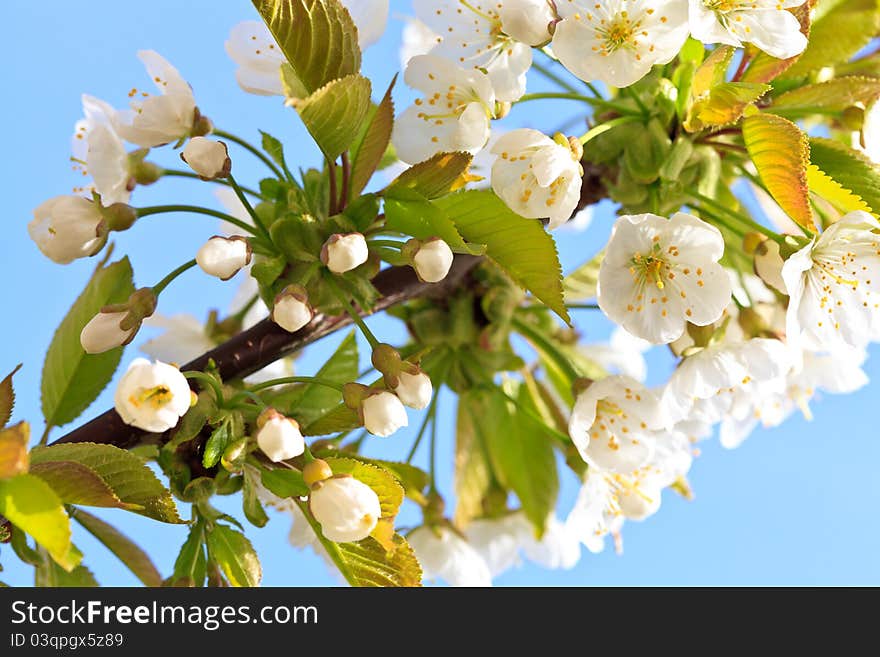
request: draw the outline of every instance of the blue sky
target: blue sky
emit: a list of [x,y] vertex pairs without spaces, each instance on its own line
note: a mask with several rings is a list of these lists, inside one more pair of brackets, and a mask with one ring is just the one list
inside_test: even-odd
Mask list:
[[[61,268],[41,256],[26,234],[32,209],[48,197],[68,192],[77,181],[68,161],[73,124],[81,116],[80,93],[87,92],[122,107],[129,89],[149,83],[135,54],[138,49],[155,49],[175,64],[193,86],[200,108],[221,128],[256,141],[260,128],[284,140],[290,161],[312,164],[318,159],[293,111],[283,108],[279,99],[250,96],[239,91],[222,43],[235,22],[256,16],[248,1],[166,0],[123,4],[110,0],[81,3],[9,1],[4,5],[8,31],[0,45],[6,101],[0,107],[4,135],[5,225],[0,271],[5,322],[0,325],[2,374],[23,360],[24,368],[16,377],[18,402],[14,418],[28,420],[40,431],[39,383],[42,358],[54,330],[95,265],[85,260]],[[646,521],[625,526],[625,555],[587,553],[572,571],[549,571],[527,564],[500,577],[498,585],[545,585],[880,584],[880,534],[876,522],[880,483],[875,473],[880,451],[874,430],[877,390],[872,386],[844,397],[827,396],[815,405],[813,423],[796,416],[777,430],[757,432],[737,451],[724,450],[714,441],[704,444],[690,476],[697,497],[691,503],[667,494],[661,512]],[[118,235],[117,252],[131,255],[138,285],[151,285],[186,259],[217,229],[212,220],[187,214],[149,217],[131,231]],[[267,528],[248,532],[262,557],[266,585],[322,585],[336,582],[318,558],[292,550],[287,543],[288,519],[275,515]],[[189,312],[203,318],[211,308],[226,309],[236,285],[217,282],[192,270],[162,296],[161,313]],[[120,511],[101,514],[141,542],[167,576],[186,528],[165,526]],[[392,0],[392,21],[385,39],[365,54],[365,69],[379,94],[397,70],[400,18],[409,12],[409,0]],[[569,271],[592,255],[606,239],[614,214],[603,204],[586,234],[558,234],[563,267]],[[138,205],[179,202],[216,206],[211,185],[178,180],[166,180],[136,191],[133,202]],[[552,129],[576,115],[576,108],[554,102],[515,108],[506,125]],[[76,537],[86,561],[104,585],[129,585],[137,582],[101,547],[86,537]],[[445,397],[441,406],[441,488],[449,492],[454,415],[453,399]],[[32,583],[32,571],[21,567],[3,545],[0,579],[16,586]],[[370,453],[402,458],[412,441],[413,430],[367,447]],[[233,150],[236,179],[253,184],[264,172],[252,158]],[[608,326],[592,312],[577,315],[578,326],[591,340],[607,336]],[[302,374],[314,372],[340,335],[312,350],[296,365]],[[404,338],[400,326],[378,317],[370,322],[389,341]],[[660,352],[651,355],[652,380],[663,380],[672,361]],[[559,510],[567,514],[577,487],[566,474]],[[86,414],[90,418],[113,403],[107,391]],[[866,370],[873,380],[880,372],[880,360],[869,360]],[[154,158],[171,166],[177,155],[166,150]],[[409,94],[398,86],[398,108],[402,108]],[[135,357],[140,336],[124,358]],[[424,450],[415,459],[424,465],[428,457]],[[530,80],[530,90],[541,90],[540,82]],[[401,522],[415,522],[412,511]]]

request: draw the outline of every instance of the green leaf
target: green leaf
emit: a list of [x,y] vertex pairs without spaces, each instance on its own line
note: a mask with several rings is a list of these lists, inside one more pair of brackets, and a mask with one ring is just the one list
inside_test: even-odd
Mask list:
[[869,212],[873,211],[862,198],[838,183],[822,171],[815,165],[811,163],[807,173],[808,184],[811,192],[828,202],[842,214],[854,211],[861,211]]
[[381,467],[392,474],[404,488],[406,496],[421,504],[426,502],[423,492],[430,482],[430,475],[423,470],[410,464],[370,458],[355,454],[346,454],[346,458]]
[[[785,59],[778,59],[759,50],[752,59],[741,78],[741,82],[766,83],[771,82],[792,66],[798,59],[801,54]],[[793,9],[793,13],[800,23],[800,31],[810,39],[811,33],[811,10],[814,2],[808,1]],[[822,2],[819,7],[829,4],[831,2]]]
[[105,306],[126,301],[134,290],[131,267],[127,257],[106,267],[99,265],[84,291],[75,302],[55,333],[47,353],[43,370],[42,385],[42,410],[48,426],[61,426],[75,420],[95,399],[110,381],[121,359],[123,348],[117,348],[98,355],[87,355],[81,347],[80,334],[85,325]]
[[278,139],[267,133],[261,130],[260,132],[262,139],[262,148],[271,158],[275,163],[285,171],[287,171],[287,166],[285,158],[283,145]]
[[810,38],[806,49],[788,70],[779,78],[788,80],[802,77],[815,70],[836,64],[845,62],[870,42],[880,28],[880,13],[877,0],[849,0],[839,4],[829,11],[815,20],[810,29]]
[[872,212],[880,210],[880,168],[866,156],[837,141],[823,138],[811,138],[810,143],[810,161],[833,180],[846,189],[860,197],[870,207]]
[[525,514],[534,526],[539,537],[543,533],[547,518],[555,506],[559,484],[552,444],[543,425],[517,409],[499,389],[474,389],[463,396],[462,400],[476,430],[485,446],[493,470],[502,486],[514,492],[520,501]]
[[880,96],[880,80],[873,78],[853,76],[832,79],[821,83],[807,85],[787,92],[775,98],[768,111],[791,118],[799,118],[817,114],[836,114],[860,103],[867,106]]
[[261,481],[264,487],[279,498],[285,499],[293,497],[302,497],[308,495],[309,489],[302,476],[301,472],[294,470],[281,468],[271,470],[265,469],[261,469]]
[[480,255],[486,251],[482,245],[471,245],[465,242],[452,220],[441,210],[435,205],[421,197],[405,200],[390,197],[385,201],[386,227],[422,240],[434,237],[442,238],[455,252]]
[[99,585],[91,571],[83,565],[78,565],[69,572],[56,563],[45,549],[39,547],[37,551],[40,559],[35,568],[35,578],[34,585],[38,587],[67,588],[98,587]]
[[51,488],[42,479],[30,474],[21,474],[11,479],[0,481],[0,514],[17,527],[33,537],[38,544],[46,549],[53,559],[67,571],[71,571],[80,561],[82,556],[71,543],[71,533],[69,520],[61,501]]
[[712,87],[706,96],[697,100],[691,107],[684,125],[685,129],[690,132],[695,132],[708,128],[722,127],[733,124],[741,118],[746,107],[758,100],[772,88],[768,85],[757,83],[735,82],[726,82]]
[[723,44],[712,51],[695,72],[691,89],[692,98],[696,99],[710,92],[712,88],[725,82],[725,76],[735,52],[734,48]]
[[301,429],[304,436],[317,436],[347,432],[362,426],[362,424],[357,413],[344,404],[339,404]]
[[459,192],[433,202],[451,218],[464,238],[473,243],[486,245],[487,255],[519,285],[530,292],[569,324],[570,319],[564,304],[562,284],[562,272],[555,245],[552,238],[538,221],[523,218],[512,211],[491,191],[478,190]]
[[461,395],[458,403],[455,454],[454,485],[456,504],[454,515],[455,524],[460,527],[464,527],[473,519],[483,514],[483,501],[491,488],[494,477],[482,437],[478,431],[470,409],[472,402],[469,396]]
[[133,511],[142,511],[143,507],[136,504],[128,504],[119,499],[107,483],[92,469],[80,463],[69,461],[50,461],[42,463],[37,463],[32,466],[30,472],[45,481],[65,504],[74,504],[97,507],[118,508]]
[[99,476],[119,499],[126,503],[143,507],[137,513],[167,523],[182,523],[170,494],[147,465],[135,455],[111,445],[88,443],[64,444],[35,448],[31,453],[31,464],[35,465],[53,462],[74,462],[92,470]]
[[564,293],[566,302],[579,302],[595,298],[597,293],[598,274],[604,255],[604,250],[566,276],[563,282]]
[[254,587],[259,585],[262,577],[262,569],[256,553],[250,541],[240,532],[224,525],[215,524],[207,533],[207,546],[209,559],[218,565],[231,585],[237,587]]
[[250,523],[257,527],[264,527],[268,522],[268,517],[257,495],[256,487],[250,477],[246,476],[244,478],[242,492],[242,505],[245,516]]
[[370,81],[362,76],[355,74],[330,82],[302,100],[296,102],[295,106],[303,122],[316,143],[329,161],[335,161],[338,156],[350,147],[361,130],[371,106],[371,88]]
[[786,119],[772,114],[755,113],[745,118],[742,125],[743,139],[761,179],[774,199],[789,216],[802,227],[815,231],[809,197],[806,174],[810,159],[810,145],[807,137],[797,125]]
[[[341,403],[342,396],[339,391],[327,386],[311,383],[297,386],[271,397],[271,404],[291,417],[295,418],[302,426],[308,426]],[[351,331],[343,340],[332,355],[315,375],[317,379],[343,384],[356,380],[358,376],[359,356],[355,332]]]
[[22,365],[20,363],[0,383],[0,428],[4,427],[10,420],[14,406],[15,397],[12,378],[21,369]]
[[200,519],[191,529],[186,540],[182,546],[175,562],[174,569],[170,584],[175,586],[202,587],[207,574],[207,560],[204,543],[204,525]]
[[276,40],[302,87],[309,92],[313,92],[333,80],[358,73],[361,62],[361,53],[358,44],[357,29],[349,13],[339,0],[253,0],[254,5]]
[[393,519],[397,515],[404,498],[404,490],[393,475],[383,467],[358,461],[353,459],[337,457],[326,457],[326,461],[330,466],[334,474],[349,474],[374,490],[379,498],[383,519]]
[[30,438],[30,430],[28,422],[21,422],[10,427],[0,430],[0,480],[8,479],[27,472],[29,465],[28,445]]
[[99,518],[78,508],[71,516],[90,533],[94,536],[122,562],[145,586],[154,587],[160,586],[162,582],[162,577],[149,557],[141,548],[114,527]]
[[381,102],[374,109],[361,140],[355,144],[352,150],[353,157],[350,184],[350,199],[354,199],[364,190],[380,163],[389,145],[394,121],[394,103],[391,95],[397,78],[396,74]]
[[474,157],[466,152],[437,153],[426,161],[413,165],[402,173],[386,188],[385,193],[386,199],[401,196],[406,199],[412,196],[406,192],[414,192],[422,197],[429,199],[437,198],[460,189],[473,180],[479,180],[469,174],[469,168]]
[[220,460],[226,448],[233,438],[232,425],[231,419],[227,419],[223,421],[214,429],[205,445],[202,461],[202,465],[207,469],[214,467]]

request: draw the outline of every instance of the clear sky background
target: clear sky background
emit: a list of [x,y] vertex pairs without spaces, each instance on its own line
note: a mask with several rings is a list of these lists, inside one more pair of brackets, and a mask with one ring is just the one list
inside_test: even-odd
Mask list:
[[[7,28],[0,47],[4,101],[0,106],[3,146],[2,168],[5,185],[0,266],[4,315],[0,328],[0,375],[25,362],[15,381],[19,401],[13,418],[30,420],[37,436],[42,430],[38,388],[43,356],[58,323],[82,288],[95,263],[83,260],[62,268],[42,257],[25,232],[34,207],[51,196],[68,193],[77,181],[68,161],[73,124],[81,117],[80,94],[86,91],[122,108],[128,89],[150,85],[135,51],[153,48],[170,60],[192,84],[200,108],[221,128],[257,142],[259,128],[283,139],[291,164],[317,163],[317,155],[292,110],[284,108],[279,98],[261,98],[241,93],[222,45],[234,23],[257,16],[247,0],[156,0],[121,3],[117,0],[45,1],[8,0],[3,4]],[[880,479],[875,475],[880,454],[876,425],[878,390],[873,384],[853,395],[827,396],[814,404],[815,420],[808,423],[798,415],[776,430],[759,430],[738,450],[726,451],[714,441],[704,443],[690,477],[697,498],[689,503],[667,492],[661,512],[644,522],[626,524],[624,555],[585,553],[572,571],[548,571],[528,563],[499,577],[497,585],[595,585],[880,584],[880,533],[877,524]],[[128,233],[114,235],[118,253],[132,256],[137,286],[151,285],[194,254],[203,241],[217,231],[212,219],[193,215],[150,216]],[[247,531],[262,557],[265,585],[324,585],[338,582],[315,555],[292,550],[286,540],[290,520],[273,512],[268,527]],[[237,284],[211,280],[195,269],[162,294],[160,313],[190,312],[203,319],[211,308],[226,309]],[[181,526],[164,526],[119,510],[100,514],[141,543],[167,577],[187,530]],[[379,96],[399,67],[398,49],[403,16],[410,14],[409,0],[392,0],[392,20],[384,40],[365,54],[365,71]],[[563,265],[567,272],[591,257],[607,239],[614,209],[604,203],[585,233],[557,233]],[[184,202],[218,207],[211,184],[165,179],[133,194],[134,205]],[[504,123],[509,127],[529,126],[551,131],[577,114],[579,107],[553,102],[518,107]],[[137,582],[105,549],[84,535],[75,539],[102,585],[131,585]],[[441,403],[441,489],[450,494],[454,404],[448,395]],[[368,445],[368,453],[403,458],[421,418],[411,413],[411,429]],[[32,584],[32,571],[21,566],[6,546],[0,546],[1,579],[12,585]],[[265,173],[249,155],[232,149],[237,180],[252,185]],[[591,341],[607,336],[608,326],[593,312],[580,312],[575,320]],[[311,350],[296,366],[301,374],[313,373],[342,335]],[[649,357],[652,383],[666,379],[672,362],[660,349]],[[378,317],[370,322],[389,341],[404,339],[400,326]],[[563,518],[572,505],[577,483],[566,473],[559,508]],[[112,385],[85,415],[90,418],[112,405]],[[172,166],[178,156],[167,148],[153,154],[155,160]],[[144,333],[127,349],[124,364],[138,355],[137,348],[150,333]],[[409,91],[399,84],[396,95],[399,110],[408,102]],[[880,358],[866,364],[872,380],[880,373]],[[419,521],[411,509],[401,518],[404,525]],[[540,80],[530,79],[530,90],[544,89]],[[424,448],[415,461],[425,466],[428,456]]]

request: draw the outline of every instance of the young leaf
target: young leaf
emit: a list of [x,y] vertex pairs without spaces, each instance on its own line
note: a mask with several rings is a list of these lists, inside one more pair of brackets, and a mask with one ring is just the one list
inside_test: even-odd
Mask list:
[[853,76],[830,79],[820,83],[807,85],[787,92],[775,98],[768,111],[790,118],[799,118],[817,114],[839,113],[860,103],[867,106],[880,96],[880,80],[873,78]]
[[130,539],[108,523],[80,509],[76,509],[72,516],[76,521],[95,537],[121,561],[145,586],[154,587],[160,586],[162,582],[162,577],[147,554]]
[[311,93],[333,80],[358,73],[361,62],[361,53],[358,44],[357,29],[349,13],[339,0],[253,0],[254,5],[278,43],[301,87]]
[[285,159],[283,145],[278,139],[263,131],[260,131],[262,139],[261,143],[263,149],[271,158],[274,162],[286,172],[287,166]]
[[816,166],[811,164],[807,172],[807,178],[810,191],[828,202],[843,214],[854,211],[872,212],[871,208],[862,198],[838,183]]
[[392,474],[382,467],[357,461],[353,459],[334,457],[327,457],[326,461],[330,466],[334,474],[348,474],[372,488],[379,498],[383,519],[393,519],[397,515],[404,498],[404,490]]
[[351,75],[331,82],[317,90],[305,99],[296,102],[295,106],[303,122],[328,161],[335,161],[338,156],[350,147],[360,131],[370,108],[371,85],[369,80],[359,75]]
[[302,432],[304,436],[319,436],[350,431],[363,425],[357,413],[344,404],[339,404],[302,428]]
[[768,85],[764,84],[737,82],[727,82],[712,87],[706,96],[698,100],[691,106],[684,124],[685,129],[689,132],[696,132],[709,127],[721,127],[735,123],[742,117],[745,108],[761,98],[772,88]]
[[880,168],[866,156],[836,141],[823,138],[812,138],[810,142],[810,161],[823,172],[843,187],[860,197],[874,211],[880,211]]
[[468,153],[460,152],[453,153],[439,153],[424,162],[418,163],[403,172],[386,188],[385,193],[386,198],[393,198],[401,196],[405,199],[411,196],[406,192],[414,192],[422,197],[429,199],[437,198],[462,188],[470,181],[479,179],[467,173],[474,157]]
[[566,321],[571,322],[563,300],[562,273],[555,245],[552,238],[538,221],[523,218],[512,211],[491,191],[478,190],[461,192],[433,201],[455,224],[463,238],[475,244],[485,244],[487,256],[502,268],[517,284],[529,291]]
[[207,469],[214,467],[220,460],[227,446],[233,438],[232,421],[228,418],[214,429],[205,445],[202,462],[203,466]]
[[485,248],[480,245],[472,245],[465,242],[452,220],[447,217],[438,207],[414,193],[410,199],[387,198],[385,203],[386,225],[389,229],[401,232],[419,239],[427,239],[433,237],[439,237],[445,241],[453,251],[475,255],[479,255],[485,252]]
[[381,102],[375,108],[361,140],[352,147],[353,158],[350,185],[350,199],[354,199],[364,190],[380,163],[389,145],[394,121],[394,104],[391,94],[398,76],[395,76]]
[[59,498],[49,486],[39,478],[30,474],[21,474],[13,478],[0,481],[0,513],[15,526],[32,536],[39,545],[45,548],[54,560],[68,572],[78,565],[82,556],[71,543],[71,533],[69,519]]
[[30,472],[45,481],[65,504],[74,504],[87,506],[124,509],[132,511],[140,511],[144,508],[141,505],[126,503],[119,499],[110,486],[102,479],[98,473],[83,464],[72,461],[51,461],[42,463],[37,463],[32,466]]
[[249,476],[244,477],[242,492],[242,505],[245,516],[250,523],[257,527],[264,527],[268,522],[268,517],[257,495],[257,492],[253,482]]
[[745,118],[742,125],[744,142],[762,180],[775,200],[790,217],[802,227],[815,232],[807,185],[806,170],[810,162],[810,144],[806,135],[792,122],[776,115],[756,113]]
[[139,506],[143,509],[136,512],[159,521],[169,523],[182,523],[170,493],[160,482],[150,468],[138,457],[126,451],[110,445],[102,445],[91,443],[61,444],[48,447],[35,448],[31,453],[32,466],[54,462],[74,462],[92,470],[122,502]]
[[207,532],[207,546],[209,559],[218,565],[232,586],[239,587],[254,587],[259,585],[262,577],[262,570],[256,553],[250,541],[240,532],[224,525],[216,524]]
[[[306,384],[297,386],[271,397],[271,404],[295,419],[303,426],[307,426],[338,405],[342,399],[341,393],[327,386],[314,384]],[[341,385],[357,379],[359,361],[357,343],[354,330],[346,336],[332,355],[314,376],[319,379],[337,383]]]
[[464,527],[473,519],[482,515],[483,510],[482,503],[490,489],[494,478],[481,434],[477,431],[471,410],[473,403],[469,395],[460,395],[458,404],[455,453],[454,487],[456,502],[454,520],[457,526]]
[[563,282],[564,292],[566,302],[579,302],[595,298],[597,293],[598,274],[604,255],[604,250],[566,276]]
[[724,83],[726,71],[729,67],[735,52],[734,47],[723,45],[712,51],[695,72],[691,89],[692,98],[696,99],[708,93],[714,87]]
[[131,267],[127,257],[106,267],[100,266],[96,269],[85,290],[75,302],[55,333],[46,355],[42,380],[42,410],[48,426],[61,426],[75,420],[95,399],[110,381],[121,359],[123,348],[117,348],[101,354],[87,356],[80,343],[80,334],[85,325],[105,306],[126,301],[134,290]]
[[0,430],[0,480],[8,479],[27,472],[29,465],[28,445],[30,437],[29,423],[21,422],[13,426]]
[[186,540],[182,546],[174,564],[174,571],[169,583],[174,586],[202,587],[207,575],[207,560],[204,543],[204,526],[202,521],[198,521],[191,529]]
[[293,497],[300,497],[308,495],[309,490],[304,481],[301,472],[283,468],[270,469],[261,469],[261,482],[264,487],[279,498],[285,499]]
[[21,369],[22,365],[20,363],[0,383],[0,429],[7,424],[11,417],[14,405],[15,397],[12,380],[14,375]]
[[35,568],[34,586],[38,587],[67,588],[98,587],[99,585],[91,571],[83,565],[78,565],[69,572],[56,563],[45,549],[38,548],[39,561]]

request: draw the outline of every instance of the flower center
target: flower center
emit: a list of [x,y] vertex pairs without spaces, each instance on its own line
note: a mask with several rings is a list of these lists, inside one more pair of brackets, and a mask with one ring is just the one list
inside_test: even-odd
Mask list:
[[[670,274],[671,268],[668,263],[664,258],[659,243],[655,241],[652,251],[647,254],[635,253],[631,261],[630,271],[637,283],[641,286],[647,283],[656,286],[658,290],[663,290],[666,286],[664,280],[670,278]],[[677,248],[669,253],[677,252]]]
[[748,2],[743,2],[743,0],[703,0],[703,6],[712,11],[723,12],[728,12],[745,8],[756,8],[756,4]]
[[159,385],[152,388],[144,388],[129,398],[130,403],[135,407],[139,407],[143,404],[146,404],[155,410],[159,409],[170,402],[173,396],[169,388],[163,385]]

